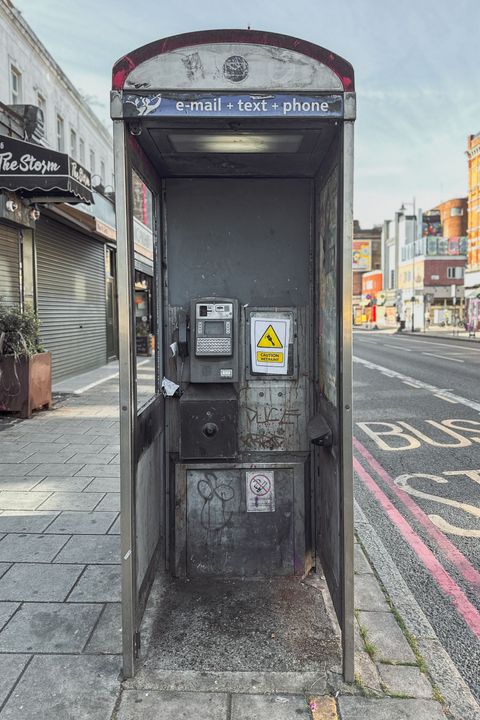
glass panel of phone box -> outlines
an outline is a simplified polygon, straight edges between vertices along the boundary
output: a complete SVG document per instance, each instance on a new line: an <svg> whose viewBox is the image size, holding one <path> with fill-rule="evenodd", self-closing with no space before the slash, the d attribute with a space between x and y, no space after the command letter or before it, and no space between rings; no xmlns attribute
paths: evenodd
<svg viewBox="0 0 480 720"><path fill-rule="evenodd" d="M133 226L135 253L134 300L135 324L136 360L137 395L137 408L142 407L155 393L155 323L154 278L153 230L153 197L151 192L136 172L132 171L133 200Z"/></svg>

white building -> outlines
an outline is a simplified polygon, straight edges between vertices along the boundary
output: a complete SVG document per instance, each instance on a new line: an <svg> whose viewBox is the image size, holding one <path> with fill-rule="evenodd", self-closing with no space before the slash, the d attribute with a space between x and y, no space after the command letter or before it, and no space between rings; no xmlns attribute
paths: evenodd
<svg viewBox="0 0 480 720"><path fill-rule="evenodd" d="M42 344L52 355L53 379L57 380L101 366L117 355L117 329L115 273L115 214L113 198L113 163L111 135L39 40L10 0L0 0L0 295L6 304L33 304L39 315ZM25 167L25 158L34 158L34 165ZM36 107L43 111L44 123Z"/></svg>
<svg viewBox="0 0 480 720"><path fill-rule="evenodd" d="M113 168L112 139L109 131L96 116L87 103L43 45L10 0L0 0L0 101L6 105L34 105L40 107L44 115L44 129L46 144L52 149L67 153L90 171L94 187L100 181L103 186L113 186Z"/></svg>

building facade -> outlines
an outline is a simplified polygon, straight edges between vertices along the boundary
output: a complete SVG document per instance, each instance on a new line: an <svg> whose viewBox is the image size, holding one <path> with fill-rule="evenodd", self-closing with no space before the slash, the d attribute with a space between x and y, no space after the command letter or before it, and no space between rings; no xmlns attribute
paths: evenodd
<svg viewBox="0 0 480 720"><path fill-rule="evenodd" d="M4 149L0 169L0 297L4 303L34 306L39 315L42 344L52 353L53 379L57 380L98 367L117 355L115 264L115 214L114 203L112 141L109 133L39 40L10 0L0 0L0 144ZM11 176L12 158L22 159L42 156L44 165L36 161L27 177ZM63 164L67 167L61 179L43 175L45 168Z"/></svg>
<svg viewBox="0 0 480 720"><path fill-rule="evenodd" d="M480 132L475 135L470 135L467 142L468 174L468 224L467 235L468 241L467 262L465 272L465 289L466 323L470 332L480 331Z"/></svg>
<svg viewBox="0 0 480 720"><path fill-rule="evenodd" d="M352 248L353 290L353 316L354 324L359 325L366 322L369 322L368 317L370 316L366 309L371 304L370 300L366 300L362 295L362 279L364 274L372 271L381 269L381 237L382 229L380 226L367 229L362 229L358 221L355 220Z"/></svg>
<svg viewBox="0 0 480 720"><path fill-rule="evenodd" d="M463 288L466 257L466 198L456 198L440 204L432 210L415 212L414 203L410 214L403 207L395 213L394 219L385 221L382 230L382 266L384 281L385 309L385 324L392 324L393 312L390 308L395 308L395 319L404 320L408 329L422 330L433 324L455 324L463 320Z"/></svg>

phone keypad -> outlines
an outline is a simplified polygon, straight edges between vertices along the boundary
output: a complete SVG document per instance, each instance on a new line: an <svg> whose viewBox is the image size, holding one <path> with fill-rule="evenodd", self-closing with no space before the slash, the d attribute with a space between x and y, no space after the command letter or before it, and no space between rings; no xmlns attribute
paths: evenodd
<svg viewBox="0 0 480 720"><path fill-rule="evenodd" d="M232 355L232 339L228 338L196 337L196 355Z"/></svg>

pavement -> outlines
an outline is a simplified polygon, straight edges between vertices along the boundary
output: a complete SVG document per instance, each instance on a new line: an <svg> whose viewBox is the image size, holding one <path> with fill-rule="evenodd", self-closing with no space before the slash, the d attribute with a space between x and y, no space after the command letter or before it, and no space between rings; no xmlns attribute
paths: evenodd
<svg viewBox="0 0 480 720"><path fill-rule="evenodd" d="M269 673L259 682L258 673L192 672L172 672L155 681L138 678L122 682L120 597L118 379L111 365L93 379L84 377L70 383L69 395L59 396L54 410L35 413L29 421L0 417L0 720L175 720L194 717L204 720L302 720L438 720L448 717L463 720L478 717L479 708L401 579L373 526L359 508L356 518L355 583L356 682L350 685L343 684L339 665L310 673ZM153 370L150 362L139 370L141 396L152 386Z"/></svg>

